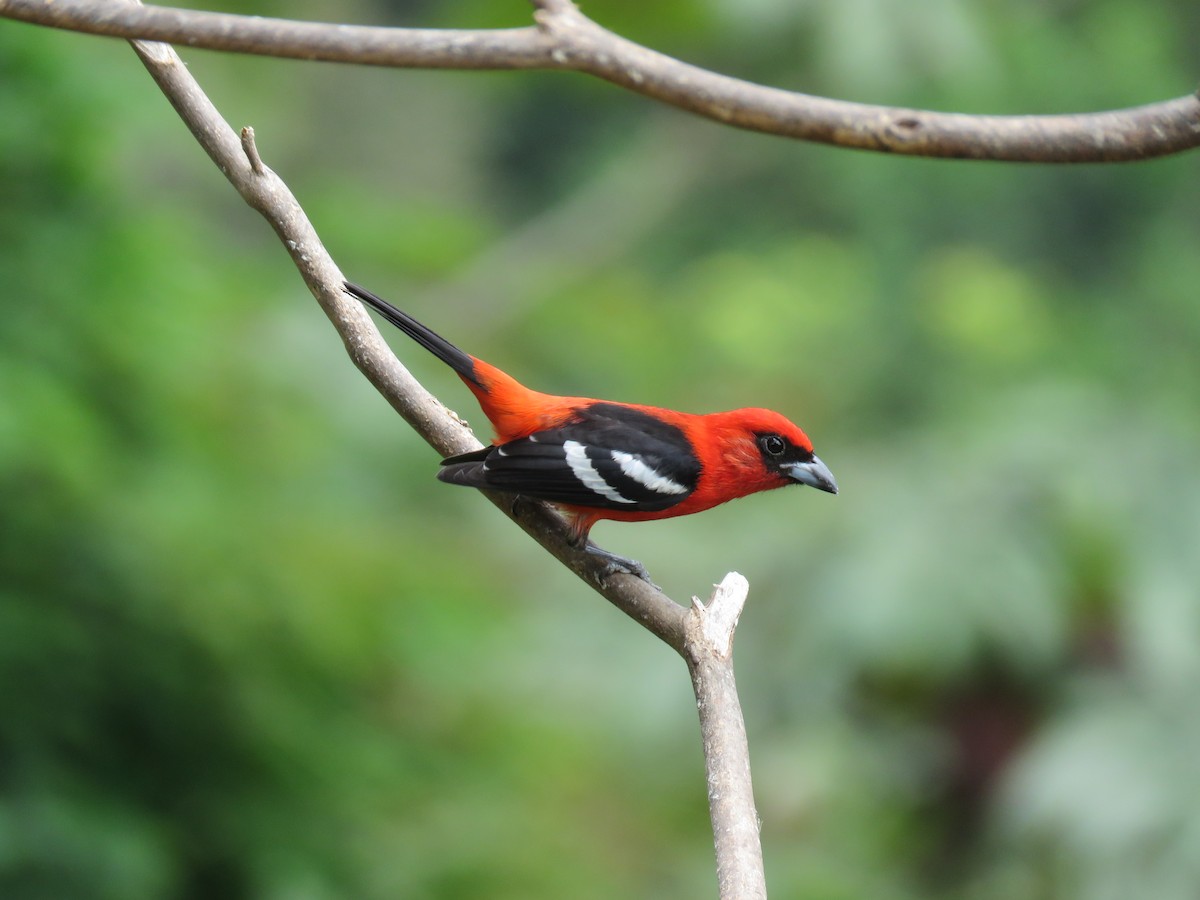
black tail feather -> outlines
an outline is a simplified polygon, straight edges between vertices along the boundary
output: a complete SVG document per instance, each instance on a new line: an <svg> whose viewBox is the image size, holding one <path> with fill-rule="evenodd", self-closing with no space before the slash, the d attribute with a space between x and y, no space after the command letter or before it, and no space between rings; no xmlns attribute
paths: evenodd
<svg viewBox="0 0 1200 900"><path fill-rule="evenodd" d="M486 488L491 486L487 480L487 474L484 461L480 460L471 460L455 461L462 458L456 458L444 461L436 476L442 482L477 488Z"/></svg>
<svg viewBox="0 0 1200 900"><path fill-rule="evenodd" d="M436 333L386 301L362 287L347 281L343 284L347 293L376 310L384 318L451 367L461 376L476 384L480 384L476 375L473 358Z"/></svg>
<svg viewBox="0 0 1200 900"><path fill-rule="evenodd" d="M486 460L496 448L492 446L486 446L476 450L443 459L437 475L438 480L448 483L480 488L487 487L485 465Z"/></svg>

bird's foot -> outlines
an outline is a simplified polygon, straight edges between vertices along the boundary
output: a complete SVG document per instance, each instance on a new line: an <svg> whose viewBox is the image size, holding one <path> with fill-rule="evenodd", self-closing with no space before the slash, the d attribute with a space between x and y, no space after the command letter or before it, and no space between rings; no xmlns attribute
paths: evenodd
<svg viewBox="0 0 1200 900"><path fill-rule="evenodd" d="M662 591L651 579L647 569L639 562L602 549L589 539L584 546L584 551L605 561L605 575L620 573L632 575L644 581L656 590Z"/></svg>

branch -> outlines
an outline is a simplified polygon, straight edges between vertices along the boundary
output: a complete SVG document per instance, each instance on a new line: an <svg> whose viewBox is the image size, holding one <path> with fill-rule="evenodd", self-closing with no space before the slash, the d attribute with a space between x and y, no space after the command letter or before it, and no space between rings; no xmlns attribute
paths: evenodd
<svg viewBox="0 0 1200 900"><path fill-rule="evenodd" d="M0 0L0 16L65 29L118 37L169 41L212 50L406 68L567 70L589 74L648 97L738 128L845 147L908 155L1034 162L1132 162L1200 147L1200 98L1193 94L1146 106L1088 114L1036 116L991 116L956 114L853 103L776 89L710 72L625 40L584 17L569 0L534 0L536 26L512 29L480 30L401 29L312 23L149 6L132 6L104 0Z"/></svg>
<svg viewBox="0 0 1200 900"><path fill-rule="evenodd" d="M688 663L699 711L721 900L767 897L751 778L746 734L732 669L732 636L748 592L748 582L735 572L726 576L707 608L696 598L689 612L638 579L627 576L601 581L595 557L569 547L563 522L540 505L522 504L517 508L506 495L488 495L493 502L610 601L679 652ZM261 213L276 230L311 291L334 324L355 364L422 437L444 455L474 449L479 443L461 421L427 392L393 355L364 310L342 292L343 279L303 211L282 180L264 164L250 127L235 135L169 45L133 41L133 47L156 82L202 146L249 205Z"/></svg>
<svg viewBox="0 0 1200 900"><path fill-rule="evenodd" d="M707 608L695 597L688 617L685 653L697 700L706 767L710 812L716 848L719 893L721 898L766 900L766 889L757 812L754 803L747 736L735 683L732 653L733 635L749 591L748 581L738 573L729 573L716 589Z"/></svg>

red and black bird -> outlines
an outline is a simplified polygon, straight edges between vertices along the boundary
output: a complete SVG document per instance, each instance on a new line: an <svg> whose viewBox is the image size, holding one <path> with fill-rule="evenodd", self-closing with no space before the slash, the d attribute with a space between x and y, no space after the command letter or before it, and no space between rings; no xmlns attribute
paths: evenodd
<svg viewBox="0 0 1200 900"><path fill-rule="evenodd" d="M801 429L777 412L756 407L699 415L642 405L546 394L526 388L505 372L464 352L396 307L349 281L345 291L366 304L453 369L472 392L496 432L491 446L443 460L437 477L444 482L516 494L553 503L569 517L572 543L607 560L612 570L623 570L648 580L641 564L602 550L588 540L589 530L599 520L644 521L692 514L756 492L802 483L836 495L838 489L832 473L813 451L811 441Z"/></svg>

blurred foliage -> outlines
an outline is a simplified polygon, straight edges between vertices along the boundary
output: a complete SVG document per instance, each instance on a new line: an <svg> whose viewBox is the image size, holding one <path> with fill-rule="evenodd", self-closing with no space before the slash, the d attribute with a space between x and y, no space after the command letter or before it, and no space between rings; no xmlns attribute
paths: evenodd
<svg viewBox="0 0 1200 900"><path fill-rule="evenodd" d="M802 898L1193 898L1200 873L1200 536L1200 253L1196 155L1133 166L1057 168L908 160L840 151L725 130L575 75L392 72L188 53L189 64L231 122L255 124L265 159L289 180L344 269L478 354L541 388L703 409L774 405L804 424L844 487L838 499L788 490L673 523L600 527L597 538L644 561L673 596L686 597L737 568L754 586L739 638L739 661L773 895ZM123 44L0 22L0 279L7 289L0 359L0 896L7 898L590 898L712 895L713 877L700 755L684 668L468 493L433 482L435 459L356 373L271 234L215 173ZM1066 112L1181 95L1195 83L1200 13L1182 0L986 4L681 0L644 6L594 0L586 11L635 40L735 75L851 99L979 112ZM219 8L334 20L448 27L522 25L529 8L491 3L309 3ZM394 345L425 382L479 425L480 416L455 378L398 337Z"/></svg>

